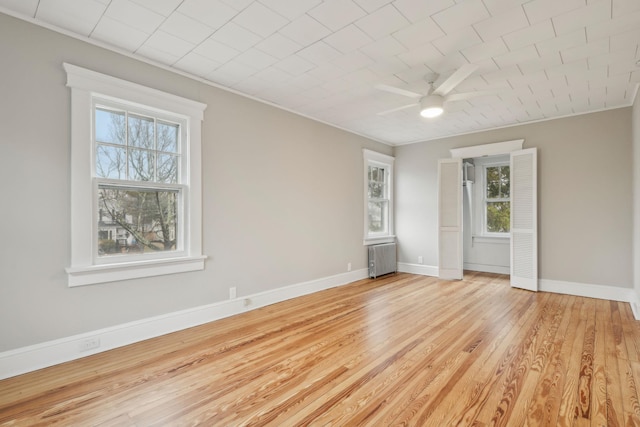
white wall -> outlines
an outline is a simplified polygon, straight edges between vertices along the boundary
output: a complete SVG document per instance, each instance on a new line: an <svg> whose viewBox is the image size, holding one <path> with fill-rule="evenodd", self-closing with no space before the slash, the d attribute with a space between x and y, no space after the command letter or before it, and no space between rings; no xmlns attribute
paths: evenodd
<svg viewBox="0 0 640 427"><path fill-rule="evenodd" d="M2 200L0 212L0 352L225 300L230 286L236 286L239 297L346 272L349 261L355 270L366 268L366 252L362 244L363 216L363 147L391 155L390 147L224 91L132 59L0 14L0 57L2 61L0 85L0 181ZM154 278L69 288L64 268L70 263L70 172L70 91L65 85L63 61L208 104L203 125L203 252L209 256L204 271Z"/></svg>
<svg viewBox="0 0 640 427"><path fill-rule="evenodd" d="M399 247L399 262L415 264L419 256L423 256L425 265L437 266L437 159L451 157L448 149L524 138L524 148L538 147L539 213L539 278L548 280L628 288L632 288L632 160L631 107L602 112L524 125L396 147L396 218Z"/></svg>

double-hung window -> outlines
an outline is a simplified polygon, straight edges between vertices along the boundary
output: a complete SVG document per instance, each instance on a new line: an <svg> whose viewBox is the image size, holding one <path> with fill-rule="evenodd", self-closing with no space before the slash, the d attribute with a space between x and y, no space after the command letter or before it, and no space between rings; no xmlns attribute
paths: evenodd
<svg viewBox="0 0 640 427"><path fill-rule="evenodd" d="M364 150L364 166L365 174L364 178L365 186L365 218L364 243L367 244L390 242L394 240L393 223L393 168L394 158L386 155L368 150Z"/></svg>
<svg viewBox="0 0 640 427"><path fill-rule="evenodd" d="M508 234L510 230L510 167L508 163L502 164L485 165L484 168L484 221L483 228L484 234L489 235L504 236Z"/></svg>
<svg viewBox="0 0 640 427"><path fill-rule="evenodd" d="M71 171L72 199L71 216L72 250L71 266L67 268L70 286L74 286L198 270L204 269L204 257L201 251L201 172L200 168L201 124L206 105L71 65L66 63L67 86L71 87L71 130L72 148Z"/></svg>

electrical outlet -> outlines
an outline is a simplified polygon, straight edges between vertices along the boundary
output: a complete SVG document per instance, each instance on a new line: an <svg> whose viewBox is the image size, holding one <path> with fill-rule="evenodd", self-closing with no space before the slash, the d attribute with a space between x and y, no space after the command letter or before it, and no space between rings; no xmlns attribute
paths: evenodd
<svg viewBox="0 0 640 427"><path fill-rule="evenodd" d="M235 299L237 296L237 288L235 287L230 287L229 290L229 298L231 299Z"/></svg>
<svg viewBox="0 0 640 427"><path fill-rule="evenodd" d="M350 261L347 265L347 270L349 273L352 269L352 265Z"/></svg>
<svg viewBox="0 0 640 427"><path fill-rule="evenodd" d="M423 256L418 256L418 262L419 264L423 264Z"/></svg>
<svg viewBox="0 0 640 427"><path fill-rule="evenodd" d="M246 297L243 301L245 307L248 307L252 303L251 299L247 298Z"/></svg>
<svg viewBox="0 0 640 427"><path fill-rule="evenodd" d="M96 337L92 338L90 338L83 340L79 342L79 351L86 351L100 347L100 339Z"/></svg>

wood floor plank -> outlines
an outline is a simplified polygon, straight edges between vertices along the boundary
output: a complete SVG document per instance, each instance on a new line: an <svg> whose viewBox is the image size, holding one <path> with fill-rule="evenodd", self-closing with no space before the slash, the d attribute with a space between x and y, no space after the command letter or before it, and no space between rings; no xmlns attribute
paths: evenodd
<svg viewBox="0 0 640 427"><path fill-rule="evenodd" d="M638 386L640 379L640 328L627 304L510 288L507 275L467 272L463 281L448 281L402 273L356 282L53 367L0 381L0 426L69 425L135 426L172 425L253 426L345 425L364 426L407 425L415 426L562 425L640 425Z"/></svg>

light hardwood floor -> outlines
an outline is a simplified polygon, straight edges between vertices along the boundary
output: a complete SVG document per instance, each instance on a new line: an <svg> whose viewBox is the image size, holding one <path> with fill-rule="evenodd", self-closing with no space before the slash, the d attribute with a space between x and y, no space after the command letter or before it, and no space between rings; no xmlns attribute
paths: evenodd
<svg viewBox="0 0 640 427"><path fill-rule="evenodd" d="M494 425L605 426L640 425L640 322L634 321L629 304L548 293L536 293L510 288L506 276L466 272L464 281L447 281L406 274L389 275L375 280L364 280L186 330L0 382L0 425L66 425L77 426L110 425L187 425L226 426L251 425L296 426L300 425L367 426L405 425L414 426Z"/></svg>

